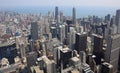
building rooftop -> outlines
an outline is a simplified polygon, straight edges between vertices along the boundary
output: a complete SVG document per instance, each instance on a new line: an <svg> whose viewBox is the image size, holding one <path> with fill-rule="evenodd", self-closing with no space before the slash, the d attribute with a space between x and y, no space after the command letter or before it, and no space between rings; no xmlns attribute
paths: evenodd
<svg viewBox="0 0 120 73"><path fill-rule="evenodd" d="M110 64L106 62L105 62L102 64L110 68L112 68L114 67Z"/></svg>
<svg viewBox="0 0 120 73"><path fill-rule="evenodd" d="M96 34L91 34L94 36L101 38L103 38L103 36Z"/></svg>
<svg viewBox="0 0 120 73"><path fill-rule="evenodd" d="M114 39L120 38L120 34L115 34L117 35L112 35L111 38Z"/></svg>
<svg viewBox="0 0 120 73"><path fill-rule="evenodd" d="M0 47L3 47L15 44L15 40L8 40L7 42L0 44Z"/></svg>
<svg viewBox="0 0 120 73"><path fill-rule="evenodd" d="M71 50L67 47L63 48L60 49L60 50L65 53L66 52L70 51Z"/></svg>
<svg viewBox="0 0 120 73"><path fill-rule="evenodd" d="M43 60L46 64L51 64L52 62L46 57L44 57Z"/></svg>
<svg viewBox="0 0 120 73"><path fill-rule="evenodd" d="M70 59L73 61L76 62L80 61L79 60L79 58L75 57L74 57Z"/></svg>
<svg viewBox="0 0 120 73"><path fill-rule="evenodd" d="M10 65L6 67L0 68L0 70L2 73L6 73L16 70L16 69L21 67L23 65L20 63L17 63Z"/></svg>
<svg viewBox="0 0 120 73"><path fill-rule="evenodd" d="M34 69L35 71L35 73L44 73L42 69L41 71L39 68L39 66L35 66L31 67L32 72Z"/></svg>
<svg viewBox="0 0 120 73"><path fill-rule="evenodd" d="M76 69L74 69L70 72L73 73L82 73Z"/></svg>

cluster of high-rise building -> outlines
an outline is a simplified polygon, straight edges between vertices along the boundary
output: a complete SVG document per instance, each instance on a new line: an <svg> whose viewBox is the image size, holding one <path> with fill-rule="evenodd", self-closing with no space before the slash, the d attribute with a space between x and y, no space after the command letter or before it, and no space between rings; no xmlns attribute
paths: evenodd
<svg viewBox="0 0 120 73"><path fill-rule="evenodd" d="M49 12L48 13L48 14L43 16L42 14L37 15L33 14L21 14L10 12L0 12L0 73L119 73L120 71L120 10L117 10L115 16L111 16L110 14L106 15L105 18L100 18L97 16L89 16L85 18L77 18L76 15L76 10L74 7L72 10L72 15L71 17L67 17L61 12L60 11L58 7L55 7L55 13Z"/></svg>

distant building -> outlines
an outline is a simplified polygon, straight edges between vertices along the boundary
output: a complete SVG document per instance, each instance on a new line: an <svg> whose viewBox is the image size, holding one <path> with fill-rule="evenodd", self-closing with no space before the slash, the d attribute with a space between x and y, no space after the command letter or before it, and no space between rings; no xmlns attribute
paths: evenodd
<svg viewBox="0 0 120 73"><path fill-rule="evenodd" d="M59 15L58 7L55 7L55 19L57 23L58 26L58 13Z"/></svg>
<svg viewBox="0 0 120 73"><path fill-rule="evenodd" d="M6 29L6 34L12 34L12 28L11 30L8 26Z"/></svg>
<svg viewBox="0 0 120 73"><path fill-rule="evenodd" d="M105 22L108 23L106 22L110 21L110 15L109 13L106 17L105 15Z"/></svg>
<svg viewBox="0 0 120 73"><path fill-rule="evenodd" d="M120 10L117 10L116 13L116 21L117 29L117 33L119 33L120 35Z"/></svg>
<svg viewBox="0 0 120 73"><path fill-rule="evenodd" d="M50 31L52 35L52 38L56 38L57 36L57 28L52 26L51 28L50 26Z"/></svg>
<svg viewBox="0 0 120 73"><path fill-rule="evenodd" d="M32 22L31 25L31 37L33 40L37 40L38 38L38 26L37 22Z"/></svg>
<svg viewBox="0 0 120 73"><path fill-rule="evenodd" d="M62 23L64 19L63 16L63 12L60 12L60 20Z"/></svg>
<svg viewBox="0 0 120 73"><path fill-rule="evenodd" d="M111 27L114 23L115 26L116 22L116 16L112 16L111 18L110 25Z"/></svg>
<svg viewBox="0 0 120 73"><path fill-rule="evenodd" d="M72 13L73 13L72 18L73 16L72 21L75 26L76 24L76 9L74 7Z"/></svg>

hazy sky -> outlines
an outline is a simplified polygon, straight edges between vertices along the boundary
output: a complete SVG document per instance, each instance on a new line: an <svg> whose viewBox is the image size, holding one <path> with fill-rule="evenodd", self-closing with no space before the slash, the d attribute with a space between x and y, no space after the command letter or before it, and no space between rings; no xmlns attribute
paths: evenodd
<svg viewBox="0 0 120 73"><path fill-rule="evenodd" d="M95 6L102 7L111 7L120 8L120 0L0 0L0 7L4 7L17 6L92 6L97 7Z"/></svg>

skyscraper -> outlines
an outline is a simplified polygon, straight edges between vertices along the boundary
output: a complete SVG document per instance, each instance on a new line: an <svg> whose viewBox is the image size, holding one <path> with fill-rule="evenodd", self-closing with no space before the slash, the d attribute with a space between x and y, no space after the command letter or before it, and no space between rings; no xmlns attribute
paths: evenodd
<svg viewBox="0 0 120 73"><path fill-rule="evenodd" d="M15 63L14 59L18 54L17 55L16 43L14 42L5 42L7 43L0 44L0 60L3 58L7 58L8 59L10 64L11 64ZM11 41L12 41L12 40L11 39Z"/></svg>
<svg viewBox="0 0 120 73"><path fill-rule="evenodd" d="M67 68L67 65L69 60L72 56L72 51L67 47L62 47L64 48L60 49L60 63L64 64L63 65L63 69Z"/></svg>
<svg viewBox="0 0 120 73"><path fill-rule="evenodd" d="M96 73L97 72L96 63L94 59L95 57L95 56L91 54L93 53L89 53L86 58L86 61L87 63L90 67L93 72L94 70L94 73Z"/></svg>
<svg viewBox="0 0 120 73"><path fill-rule="evenodd" d="M60 20L62 23L64 19L63 18L63 12L60 12Z"/></svg>
<svg viewBox="0 0 120 73"><path fill-rule="evenodd" d="M74 49L75 41L75 36L76 32L74 28L72 27L70 27L70 32L68 36L69 40L69 47L72 51Z"/></svg>
<svg viewBox="0 0 120 73"><path fill-rule="evenodd" d="M43 66L44 73L56 73L56 65L54 61L53 60L49 60L46 56L43 58L43 62L44 68Z"/></svg>
<svg viewBox="0 0 120 73"><path fill-rule="evenodd" d="M111 26L114 24L115 25L116 16L112 16L111 18L110 25Z"/></svg>
<svg viewBox="0 0 120 73"><path fill-rule="evenodd" d="M53 38L57 37L57 28L55 27L50 27L50 31L52 35L52 39Z"/></svg>
<svg viewBox="0 0 120 73"><path fill-rule="evenodd" d="M65 38L65 25L59 25L58 32L58 37L61 43L63 43L63 42Z"/></svg>
<svg viewBox="0 0 120 73"><path fill-rule="evenodd" d="M38 38L38 26L37 22L32 22L31 25L31 36L33 40L37 40Z"/></svg>
<svg viewBox="0 0 120 73"><path fill-rule="evenodd" d="M120 35L120 10L117 10L116 13L116 21L117 29L117 33L119 33Z"/></svg>
<svg viewBox="0 0 120 73"><path fill-rule="evenodd" d="M76 40L75 47L75 51L76 49L78 53L81 51L86 51L87 45L87 34L85 32L81 34L79 33L76 34Z"/></svg>
<svg viewBox="0 0 120 73"><path fill-rule="evenodd" d="M103 43L103 37L99 35L96 34L92 34L94 38L94 44L93 49L94 47L93 52L93 53L100 52L102 51Z"/></svg>
<svg viewBox="0 0 120 73"><path fill-rule="evenodd" d="M120 42L120 35L118 34L114 35L110 35L108 38L107 43L107 48L105 54L105 60L109 63L113 65L113 72L117 72L118 64L119 56Z"/></svg>
<svg viewBox="0 0 120 73"><path fill-rule="evenodd" d="M79 56L81 60L82 63L86 63L86 53L84 51L80 51Z"/></svg>
<svg viewBox="0 0 120 73"><path fill-rule="evenodd" d="M110 20L110 15L109 13L106 17L105 15L105 22L111 21Z"/></svg>
<svg viewBox="0 0 120 73"><path fill-rule="evenodd" d="M75 26L76 24L76 9L74 7L72 13L73 13L72 18L73 16L72 21Z"/></svg>
<svg viewBox="0 0 120 73"><path fill-rule="evenodd" d="M35 52L30 52L26 54L27 66L29 69L31 66L35 66L36 65L37 57L37 53Z"/></svg>
<svg viewBox="0 0 120 73"><path fill-rule="evenodd" d="M103 57L102 53L103 43L103 37L99 35L93 34L94 38L94 43L93 50L93 54L97 57L95 58L96 64L101 64L101 58Z"/></svg>
<svg viewBox="0 0 120 73"><path fill-rule="evenodd" d="M58 11L59 13L58 8L56 5L55 10L55 19L58 25Z"/></svg>

